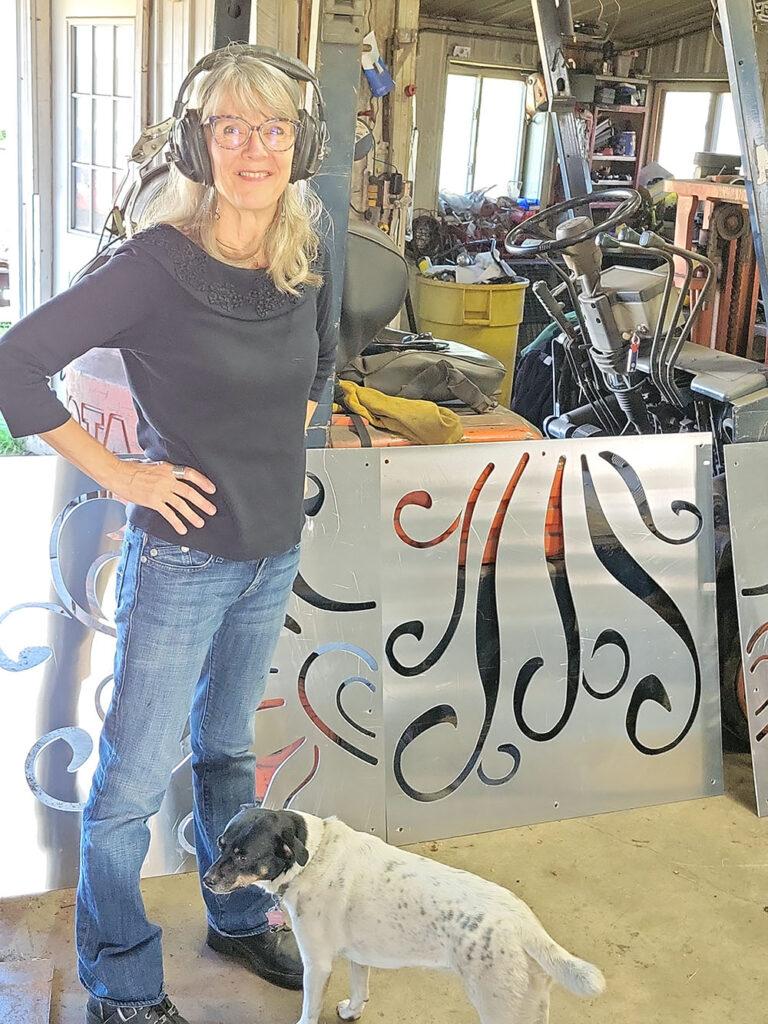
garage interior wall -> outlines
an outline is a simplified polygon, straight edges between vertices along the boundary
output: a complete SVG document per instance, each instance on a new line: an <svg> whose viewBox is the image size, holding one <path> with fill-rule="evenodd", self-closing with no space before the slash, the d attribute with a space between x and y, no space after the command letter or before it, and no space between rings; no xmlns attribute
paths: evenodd
<svg viewBox="0 0 768 1024"><path fill-rule="evenodd" d="M419 140L414 199L415 209L434 210L437 194L449 56L455 46L469 46L471 52L470 61L480 66L513 68L529 72L535 70L539 62L539 53L534 34L510 33L494 36L492 26L477 26L484 35L460 34L423 21L420 27L417 52L417 119L419 130Z"/></svg>

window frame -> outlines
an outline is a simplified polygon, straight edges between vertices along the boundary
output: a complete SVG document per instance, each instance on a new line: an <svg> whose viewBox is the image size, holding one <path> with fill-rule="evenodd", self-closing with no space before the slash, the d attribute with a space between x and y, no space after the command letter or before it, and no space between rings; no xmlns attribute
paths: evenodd
<svg viewBox="0 0 768 1024"><path fill-rule="evenodd" d="M449 59L446 66L445 83L445 92L447 96L448 79L450 75L456 74L476 78L475 97L470 144L470 158L467 165L466 192L472 191L472 182L474 178L477 160L477 145L484 78L500 79L517 81L525 85L530 73L522 70L498 65L480 64ZM527 121L524 101L522 108L517 159L514 172L509 174L508 180L523 180L526 147ZM441 190L440 177L446 114L444 95L442 122L440 133L440 156L438 160L437 177L438 195Z"/></svg>
<svg viewBox="0 0 768 1024"><path fill-rule="evenodd" d="M95 93L93 89L95 82L95 27L110 26L114 30L122 26L129 26L133 31L132 62L136 44L136 18L126 16L97 16L93 17L70 17L66 18L68 99L67 106L67 168L67 231L78 236L98 236L103 228L101 218L96 218L93 197L95 170L109 171L112 176L112 190L114 198L115 185L125 173L126 166L116 168L114 159L115 121L114 113L117 101L129 99L131 103L131 126L134 126L137 100L133 63L131 77L132 91L130 97L117 93L117 61L112 61L112 89L110 93ZM95 163L95 102L97 98L110 100L113 112L112 151L113 160L109 167ZM91 31L91 92L77 91L76 33L78 27L89 27ZM91 103L90 163L76 160L76 119L75 112L78 99L89 99ZM88 169L90 177L90 230L75 225L76 194L76 168Z"/></svg>
<svg viewBox="0 0 768 1024"><path fill-rule="evenodd" d="M704 151L710 151L717 132L720 114L718 107L720 95L731 92L729 81L708 79L679 81L671 80L659 81L655 83L651 129L652 146L648 148L653 160L657 160L661 138L663 115L666 96L668 92L702 92L710 94L709 107L705 129Z"/></svg>

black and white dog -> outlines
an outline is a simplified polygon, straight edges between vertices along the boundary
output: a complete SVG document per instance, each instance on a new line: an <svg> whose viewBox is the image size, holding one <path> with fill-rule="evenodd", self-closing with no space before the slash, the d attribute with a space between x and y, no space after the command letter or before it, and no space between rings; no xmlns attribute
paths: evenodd
<svg viewBox="0 0 768 1024"><path fill-rule="evenodd" d="M549 936L528 906L504 888L473 875L393 847L373 836L352 830L336 818L323 820L307 814L244 807L231 821L218 841L222 853L206 873L204 883L214 892L225 893L242 886L257 885L280 896L288 910L304 965L304 996L300 1024L317 1024L334 959L342 956L350 961L351 993L336 1009L343 1020L359 1020L367 1001L369 968L419 967L452 970L460 976L483 1024L548 1024L551 979L578 995L595 996L604 991L605 981L598 968L570 954Z"/></svg>

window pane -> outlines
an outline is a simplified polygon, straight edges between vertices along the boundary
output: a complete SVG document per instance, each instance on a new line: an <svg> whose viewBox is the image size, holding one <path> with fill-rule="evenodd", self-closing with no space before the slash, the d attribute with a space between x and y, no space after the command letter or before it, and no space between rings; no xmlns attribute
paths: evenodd
<svg viewBox="0 0 768 1024"><path fill-rule="evenodd" d="M132 120L133 116L132 101L128 99L120 99L115 101L114 139L115 143L114 156L114 166L121 168L125 166L135 141Z"/></svg>
<svg viewBox="0 0 768 1024"><path fill-rule="evenodd" d="M111 99L98 97L94 101L94 155L93 162L99 166L112 167L113 153L113 103Z"/></svg>
<svg viewBox="0 0 768 1024"><path fill-rule="evenodd" d="M93 173L93 198L94 220L93 230L99 233L105 219L112 207L113 193L113 175L110 171L95 169Z"/></svg>
<svg viewBox="0 0 768 1024"><path fill-rule="evenodd" d="M735 155L741 152L737 129L733 100L730 93L723 93L718 98L717 104L716 127L715 137L713 141L713 152L729 155Z"/></svg>
<svg viewBox="0 0 768 1024"><path fill-rule="evenodd" d="M114 57L113 53L114 35L115 29L113 24L99 24L94 27L95 84L95 92L102 95L112 95L113 89Z"/></svg>
<svg viewBox="0 0 768 1024"><path fill-rule="evenodd" d="M706 130L710 104L711 94L707 92L670 91L665 95L659 148L657 162L675 177L683 179L692 177L694 172L694 154L705 149Z"/></svg>
<svg viewBox="0 0 768 1024"><path fill-rule="evenodd" d="M91 93L92 89L92 29L90 25L78 25L73 27L74 47L74 57L75 63L74 74L75 92Z"/></svg>
<svg viewBox="0 0 768 1024"><path fill-rule="evenodd" d="M91 231L91 172L89 168L78 168L74 169L73 186L73 221L72 226L76 229L87 231Z"/></svg>
<svg viewBox="0 0 768 1024"><path fill-rule="evenodd" d="M467 190L468 169L470 164L474 117L475 93L478 79L474 76L449 74L447 82L445 112L439 182L440 190L461 194Z"/></svg>
<svg viewBox="0 0 768 1024"><path fill-rule="evenodd" d="M115 72L115 91L117 95L131 97L133 92L134 56L134 38L133 25L118 25L116 29L115 52L116 67Z"/></svg>
<svg viewBox="0 0 768 1024"><path fill-rule="evenodd" d="M473 189L490 187L488 194L493 197L507 194L511 183L520 188L519 175L520 152L522 143L521 134L525 97L525 85L520 81L484 77L478 128Z"/></svg>
<svg viewBox="0 0 768 1024"><path fill-rule="evenodd" d="M92 99L88 98L78 98L73 101L74 105L74 160L79 163L90 163L92 158L91 153L92 123Z"/></svg>

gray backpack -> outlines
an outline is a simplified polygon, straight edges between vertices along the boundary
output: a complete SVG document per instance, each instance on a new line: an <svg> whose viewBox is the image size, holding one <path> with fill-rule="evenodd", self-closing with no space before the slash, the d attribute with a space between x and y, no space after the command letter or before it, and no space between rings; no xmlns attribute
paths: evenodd
<svg viewBox="0 0 768 1024"><path fill-rule="evenodd" d="M416 336L412 341L407 336L403 341L376 341L367 347L361 355L353 359L338 373L338 377L395 397L427 400L438 403L460 402L482 414L497 407L506 369L502 363L489 355L459 343Z"/></svg>

